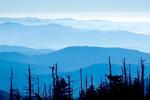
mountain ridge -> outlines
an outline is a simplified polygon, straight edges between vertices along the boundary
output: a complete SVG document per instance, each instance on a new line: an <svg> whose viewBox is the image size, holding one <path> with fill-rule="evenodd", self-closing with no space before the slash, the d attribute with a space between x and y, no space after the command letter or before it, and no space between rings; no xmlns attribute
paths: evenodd
<svg viewBox="0 0 150 100"><path fill-rule="evenodd" d="M150 51L150 48L147 46L150 41L150 36L147 36L127 31L114 30L110 31L99 30L79 29L68 26L66 26L59 24L38 25L31 25L33 26L27 25L23 25L17 24L16 26L11 24L13 26L11 27L10 27L6 25L4 29L2 24L1 23L0 28L1 32L0 33L2 37L0 37L0 45L4 44L9 45L18 45L27 47L40 48L47 48L58 49L66 47L75 46L75 45L80 46L95 46L102 47L100 46L107 47L119 47L124 48L135 49L143 51Z"/></svg>
<svg viewBox="0 0 150 100"><path fill-rule="evenodd" d="M16 46L4 45L0 45L0 53L5 52L16 52L26 55L31 56L35 55L39 55L49 53L55 51L51 49L37 49L26 47L20 46Z"/></svg>
<svg viewBox="0 0 150 100"><path fill-rule="evenodd" d="M146 59L144 60L150 61L150 53L145 53L137 50L133 50L120 48L114 48L98 47L80 46L72 46L74 47L69 47L62 49L53 51L53 52L48 53L39 55L35 55L31 56L20 54L22 53L14 52L0 52L0 59L3 60L16 62L20 63L24 63L33 64L41 66L47 66L52 65L56 63L58 63L59 66L60 64L60 71L66 72L64 71L70 71L78 69L82 67L98 63L108 63L108 59L109 55L112 59L112 62L115 64L121 64L123 58L126 58L128 63L133 64L137 64L140 59L141 58Z"/></svg>
<svg viewBox="0 0 150 100"><path fill-rule="evenodd" d="M150 59L150 53L145 53L135 50L126 49L118 48L109 48L91 47L70 47L55 51L51 53L44 55L33 56L33 58L35 61L36 62L32 61L37 64L38 63L50 65L57 63L61 66L65 68L66 69L61 69L63 70L72 69L70 70L77 69L78 69L84 66L86 66L97 63L108 63L108 59L109 55L111 57L114 64L120 64L122 59L125 58L126 58L129 63L134 63L132 64L138 63L138 61L140 58L141 56L143 59L147 59L148 62ZM71 66L70 68L66 67L64 66ZM44 59L48 59L48 61L46 60L41 60Z"/></svg>

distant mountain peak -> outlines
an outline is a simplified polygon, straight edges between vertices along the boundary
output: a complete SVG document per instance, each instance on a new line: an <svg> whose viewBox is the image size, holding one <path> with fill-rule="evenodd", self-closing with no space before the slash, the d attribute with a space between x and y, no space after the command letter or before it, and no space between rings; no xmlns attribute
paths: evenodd
<svg viewBox="0 0 150 100"><path fill-rule="evenodd" d="M30 56L34 55L38 55L45 54L49 53L53 51L52 49L35 49L21 46L14 46L4 45L0 45L0 53L3 52L15 52L20 53L26 55L30 55Z"/></svg>
<svg viewBox="0 0 150 100"><path fill-rule="evenodd" d="M16 28L20 28L24 27L24 25L19 23L10 22L7 22L0 24L0 27L7 28L12 28L10 29Z"/></svg>

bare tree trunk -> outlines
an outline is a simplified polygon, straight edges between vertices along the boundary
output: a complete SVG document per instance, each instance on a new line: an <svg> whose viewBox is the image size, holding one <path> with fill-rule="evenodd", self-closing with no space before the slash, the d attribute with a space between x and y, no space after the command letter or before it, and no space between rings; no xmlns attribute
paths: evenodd
<svg viewBox="0 0 150 100"><path fill-rule="evenodd" d="M51 71L52 75L52 81L53 85L52 96L52 100L55 100L56 98L56 85L55 72L54 74L55 69L54 64L51 68L50 66L52 73Z"/></svg>
<svg viewBox="0 0 150 100"><path fill-rule="evenodd" d="M48 100L47 93L46 84L44 82L44 89L45 99Z"/></svg>
<svg viewBox="0 0 150 100"><path fill-rule="evenodd" d="M112 77L112 69L111 58L109 56L109 76ZM109 82L110 86L112 86L112 82L111 78Z"/></svg>
<svg viewBox="0 0 150 100"><path fill-rule="evenodd" d="M68 88L69 100L73 99L72 98L72 96L71 93L72 95L71 90L71 83L70 76L68 76Z"/></svg>
<svg viewBox="0 0 150 100"><path fill-rule="evenodd" d="M109 56L109 75L112 76L112 69L111 58Z"/></svg>
<svg viewBox="0 0 150 100"><path fill-rule="evenodd" d="M127 84L127 77L126 66L126 62L124 57L123 61L123 65L124 75L124 82L126 86Z"/></svg>
<svg viewBox="0 0 150 100"><path fill-rule="evenodd" d="M32 100L32 86L31 73L30 65L29 64L28 73L28 85L29 93L28 91L29 95L29 100Z"/></svg>
<svg viewBox="0 0 150 100"><path fill-rule="evenodd" d="M11 66L11 70L10 83L10 100L14 100L13 97L14 96L13 91L13 71Z"/></svg>
<svg viewBox="0 0 150 100"><path fill-rule="evenodd" d="M144 61L141 57L141 71L142 69L141 76L141 82L142 86L143 98L144 96L144 66L145 68L144 63Z"/></svg>

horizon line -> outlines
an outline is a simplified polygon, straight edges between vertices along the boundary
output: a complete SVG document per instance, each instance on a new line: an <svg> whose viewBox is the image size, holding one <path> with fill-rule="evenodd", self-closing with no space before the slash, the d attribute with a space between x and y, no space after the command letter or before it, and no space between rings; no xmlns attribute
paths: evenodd
<svg viewBox="0 0 150 100"><path fill-rule="evenodd" d="M15 47L20 47L32 49L39 50L44 49L48 49L46 50L50 49L56 51L61 50L66 48L75 47L84 47L95 48L99 48L112 49L114 48L119 49L123 49L132 50L145 53L150 53L150 52L142 50L130 48L128 47L129 48L125 47L113 46L99 46L85 45L76 45L72 46L74 45L70 46L65 46L61 48L43 48L29 47L31 46L27 47L29 46L17 45L12 45L8 44L10 45L6 44L0 44L0 46L4 46Z"/></svg>
<svg viewBox="0 0 150 100"><path fill-rule="evenodd" d="M67 19L82 20L105 20L115 22L139 22L150 23L150 13L43 13L35 14L31 14L21 13L23 14L17 13L19 14L0 14L0 18L35 18L48 20L49 19Z"/></svg>

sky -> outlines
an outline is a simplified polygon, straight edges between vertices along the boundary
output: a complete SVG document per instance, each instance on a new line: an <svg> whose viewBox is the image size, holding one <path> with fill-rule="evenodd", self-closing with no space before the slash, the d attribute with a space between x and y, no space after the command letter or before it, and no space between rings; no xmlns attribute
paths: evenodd
<svg viewBox="0 0 150 100"><path fill-rule="evenodd" d="M122 20L129 19L131 20L130 17L135 17L132 19L140 20L150 19L150 0L0 0L0 16L3 17L30 17L49 18L69 18L67 17L82 19L94 19L110 17L112 17L108 19L118 19L122 18Z"/></svg>
<svg viewBox="0 0 150 100"><path fill-rule="evenodd" d="M130 12L150 12L150 0L0 0L0 12L3 13L56 13L54 12L61 13L59 12L67 13L76 12L76 13L80 12L84 12L88 13L93 12Z"/></svg>

